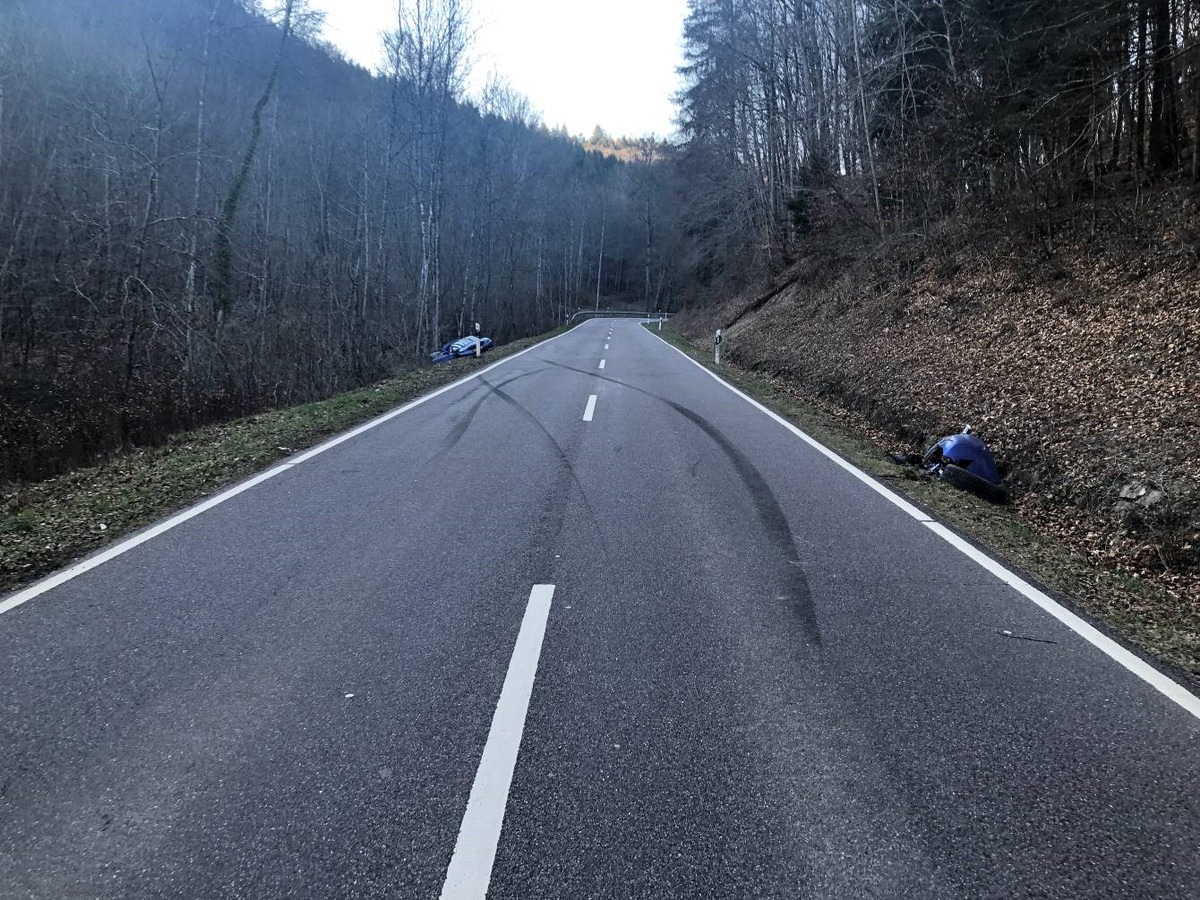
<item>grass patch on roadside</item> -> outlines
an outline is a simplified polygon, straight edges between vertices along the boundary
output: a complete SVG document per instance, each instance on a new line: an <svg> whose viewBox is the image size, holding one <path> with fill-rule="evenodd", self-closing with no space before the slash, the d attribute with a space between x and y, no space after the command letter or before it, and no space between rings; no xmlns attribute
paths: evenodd
<svg viewBox="0 0 1200 900"><path fill-rule="evenodd" d="M327 400L267 412L173 436L162 446L127 451L96 465L36 483L5 486L0 493L0 592L11 591L49 573L131 531L136 530L317 443L493 363L565 331L563 327L548 334L507 344L490 352L479 361L469 358L421 368Z"/></svg>
<svg viewBox="0 0 1200 900"><path fill-rule="evenodd" d="M1104 623L1160 661L1179 670L1194 683L1200 683L1200 622L1187 600L1154 583L1137 580L1099 568L1082 554L1030 526L1010 507L995 505L893 462L885 454L886 435L828 401L805 395L783 379L744 370L724 360L719 368L714 365L711 348L700 349L668 324L661 332L647 326L649 330L733 384L869 474L925 508L965 536L1007 560L1062 597L1070 606Z"/></svg>

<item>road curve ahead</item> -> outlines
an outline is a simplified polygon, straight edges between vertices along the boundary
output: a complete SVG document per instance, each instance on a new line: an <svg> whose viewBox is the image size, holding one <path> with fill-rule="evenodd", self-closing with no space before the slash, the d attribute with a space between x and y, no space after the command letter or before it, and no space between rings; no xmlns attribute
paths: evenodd
<svg viewBox="0 0 1200 900"><path fill-rule="evenodd" d="M950 542L956 538L813 447L632 321L596 320L521 354L320 452L296 456L272 475L78 574L17 598L0 617L0 895L4 898L965 898L1200 898L1200 725L1195 698L1075 621L1045 609Z"/></svg>

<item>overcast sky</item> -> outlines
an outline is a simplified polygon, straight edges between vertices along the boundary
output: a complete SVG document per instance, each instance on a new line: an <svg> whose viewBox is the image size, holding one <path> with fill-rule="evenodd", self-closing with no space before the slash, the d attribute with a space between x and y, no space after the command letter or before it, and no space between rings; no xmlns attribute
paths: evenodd
<svg viewBox="0 0 1200 900"><path fill-rule="evenodd" d="M550 127L565 124L570 133L587 137L597 123L614 136L670 135L674 131L671 95L680 88L675 69L681 64L681 34L688 0L606 0L597 3L574 0L470 0L472 23L477 33L473 52L472 83L479 86L493 70L506 77L514 88L529 97ZM379 32L395 26L395 0L313 0L313 5L327 13L325 36L350 58L373 70L381 58Z"/></svg>

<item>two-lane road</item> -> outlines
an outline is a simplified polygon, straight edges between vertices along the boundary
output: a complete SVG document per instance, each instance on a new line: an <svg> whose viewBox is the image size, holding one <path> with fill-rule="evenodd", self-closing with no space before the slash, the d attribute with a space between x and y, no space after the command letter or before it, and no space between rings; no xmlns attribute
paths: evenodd
<svg viewBox="0 0 1200 900"><path fill-rule="evenodd" d="M633 322L597 320L508 360L334 446L297 456L275 474L0 614L0 898L139 897L625 897L1198 898L1200 884L1200 701L1054 609L1048 611L945 539L948 532L809 444Z"/></svg>

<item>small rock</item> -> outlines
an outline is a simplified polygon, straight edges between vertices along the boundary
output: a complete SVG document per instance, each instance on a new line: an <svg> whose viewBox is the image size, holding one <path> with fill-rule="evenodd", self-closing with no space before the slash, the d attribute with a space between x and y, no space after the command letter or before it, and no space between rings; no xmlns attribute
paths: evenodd
<svg viewBox="0 0 1200 900"><path fill-rule="evenodd" d="M1137 499L1145 493L1147 489L1146 485L1140 482L1135 481L1128 484L1121 488L1119 495L1121 499L1132 501Z"/></svg>
<svg viewBox="0 0 1200 900"><path fill-rule="evenodd" d="M1120 489L1119 496L1122 501L1133 503L1144 508L1152 507L1165 499L1165 491L1151 483L1139 481L1132 481Z"/></svg>

